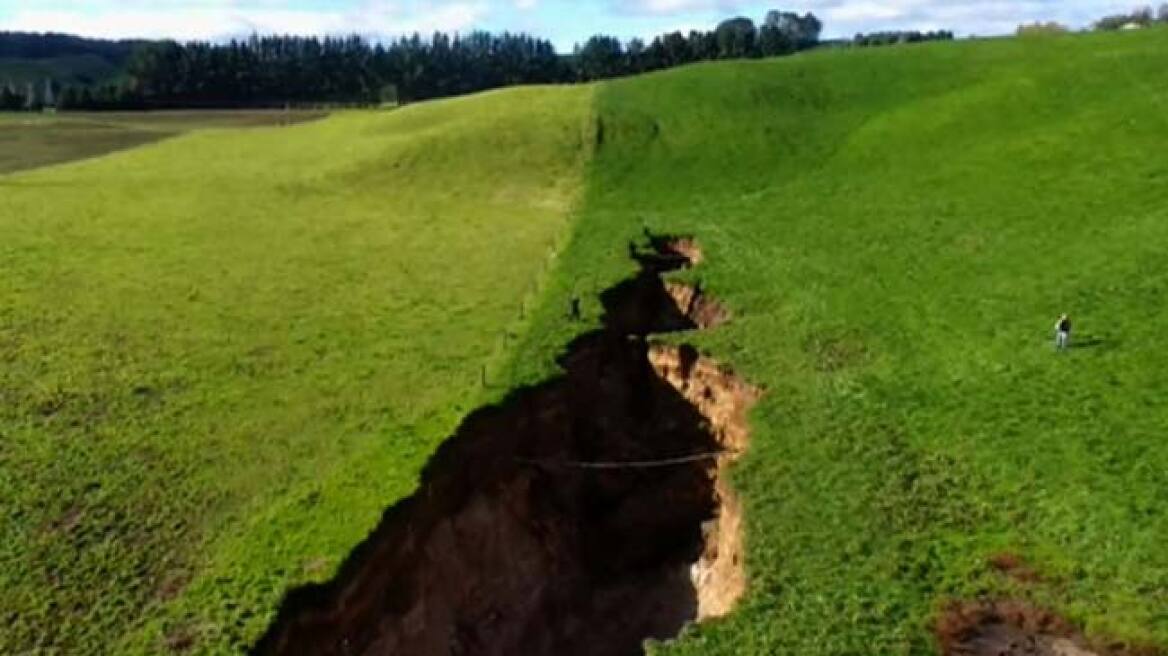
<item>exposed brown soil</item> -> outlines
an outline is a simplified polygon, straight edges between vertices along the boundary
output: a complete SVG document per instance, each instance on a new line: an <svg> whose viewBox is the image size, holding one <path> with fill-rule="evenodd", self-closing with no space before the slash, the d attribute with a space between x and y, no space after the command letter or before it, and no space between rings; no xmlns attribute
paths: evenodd
<svg viewBox="0 0 1168 656"><path fill-rule="evenodd" d="M703 329L711 328L726 323L730 318L729 312L721 304L707 296L700 287L694 287L675 282L667 282L666 291L676 306L679 312L691 321L696 328Z"/></svg>
<svg viewBox="0 0 1168 656"><path fill-rule="evenodd" d="M1019 556L1009 552L996 554L989 559L989 563L994 569L1016 581L1027 584L1040 582L1043 578Z"/></svg>
<svg viewBox="0 0 1168 656"><path fill-rule="evenodd" d="M190 577L189 573L181 570L167 574L159 585L154 594L155 598L161 601L169 601L178 597L188 585L190 581Z"/></svg>
<svg viewBox="0 0 1168 656"><path fill-rule="evenodd" d="M690 237L662 235L654 235L646 230L645 236L649 246L648 250L641 249L631 241L629 245L629 256L641 265L642 269L658 274L696 266L702 262L704 255L696 240Z"/></svg>
<svg viewBox="0 0 1168 656"><path fill-rule="evenodd" d="M1154 649L1118 644L1091 644L1076 627L1068 621L1050 612L1016 601L955 602L937 619L936 632L943 656L1155 656L1161 653Z"/></svg>
<svg viewBox="0 0 1168 656"><path fill-rule="evenodd" d="M184 653L190 651L195 645L195 638L192 632L187 628L183 627L172 631L165 636L163 640L166 650L172 653Z"/></svg>
<svg viewBox="0 0 1168 656"><path fill-rule="evenodd" d="M698 620L727 615L745 591L746 584L741 504L729 483L728 468L749 447L749 436L747 414L760 395L758 390L689 348L656 345L650 348L649 359L657 375L676 390L706 418L718 444L726 450L726 456L717 460L714 490L718 513L704 527L705 548L701 557L692 567L692 577L698 592Z"/></svg>
<svg viewBox="0 0 1168 656"><path fill-rule="evenodd" d="M659 252L670 253L682 256L688 262L688 266L697 266L702 262L703 253L696 240L690 237L665 236L657 237L650 235L649 240L652 247Z"/></svg>
<svg viewBox="0 0 1168 656"><path fill-rule="evenodd" d="M85 516L85 511L82 505L75 503L68 508L61 516L51 521L47 522L42 531L48 533L57 534L62 533L66 534L72 532L81 522Z"/></svg>
<svg viewBox="0 0 1168 656"><path fill-rule="evenodd" d="M642 265L643 273L603 294L605 328L573 341L560 361L565 374L538 386L513 392L502 404L474 412L426 465L418 493L388 510L374 533L352 553L333 582L292 591L256 654L581 654L641 654L646 638L671 639L687 622L726 614L746 588L742 565L741 509L723 474L748 444L746 417L759 392L689 348L651 346L645 338L652 333L696 328L705 321L668 292L658 273L691 264L664 240L653 240L650 253L629 248ZM691 255L700 251L688 240Z"/></svg>

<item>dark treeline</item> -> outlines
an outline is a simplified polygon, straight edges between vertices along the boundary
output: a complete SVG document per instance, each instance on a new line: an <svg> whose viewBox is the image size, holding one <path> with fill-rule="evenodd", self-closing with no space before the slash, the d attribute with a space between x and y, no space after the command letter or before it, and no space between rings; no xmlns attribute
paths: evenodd
<svg viewBox="0 0 1168 656"><path fill-rule="evenodd" d="M386 43L371 43L361 38L259 37L222 43L190 42L103 41L58 34L0 33L0 59L37 60L83 55L99 56L125 72L117 82L98 84L62 84L52 78L38 84L14 84L0 77L0 110L80 109L205 108L393 104L457 95L510 85L590 81L659 70L693 62L779 56L818 46L823 25L814 15L771 10L759 25L744 16L724 21L711 31L672 32L647 42L599 35L576 47L571 55L558 55L549 41L522 34L416 35ZM872 46L954 39L953 31L890 31L856 35L852 40L833 41L831 45ZM1094 29L1121 29L1168 21L1168 3L1154 11L1150 6L1098 20ZM1038 24L1021 28L1019 33L1052 28Z"/></svg>
<svg viewBox="0 0 1168 656"><path fill-rule="evenodd" d="M46 59L73 56L94 55L117 65L124 65L139 47L148 42L139 40L123 40L117 41L86 38L63 34L50 33L0 32L0 59Z"/></svg>
<svg viewBox="0 0 1168 656"><path fill-rule="evenodd" d="M46 81L43 91L33 84L29 83L22 88L8 82L0 84L0 111L38 111L47 106L54 106L54 84L50 81Z"/></svg>
<svg viewBox="0 0 1168 656"><path fill-rule="evenodd" d="M384 45L373 45L360 38L254 37L221 45L167 42L140 50L130 62L128 72L141 102L149 106L216 107L318 104L371 104L412 101L461 94L513 84L562 82L564 66L551 43L524 35L475 33L466 36L438 34L424 40L417 35Z"/></svg>
<svg viewBox="0 0 1168 656"><path fill-rule="evenodd" d="M675 32L657 37L647 44L637 38L625 44L613 37L596 36L575 49L570 72L573 80L586 81L647 72L700 61L769 57L789 54L817 46L823 25L812 13L801 15L789 12L770 11L760 26L742 16L724 21L713 31L692 31L687 34Z"/></svg>
<svg viewBox="0 0 1168 656"><path fill-rule="evenodd" d="M373 45L360 38L258 37L223 44L160 42L139 45L127 62L125 79L116 83L83 86L29 85L23 89L0 83L0 109L38 110L47 106L65 110L103 110L160 108L227 108L320 105L368 105L419 100L462 94L501 86L566 81L565 64L550 42L523 35L475 33L466 36L437 34L424 40L417 35L390 43Z"/></svg>
<svg viewBox="0 0 1168 656"><path fill-rule="evenodd" d="M924 32L916 31L887 31L864 34L860 33L856 34L852 41L853 45L864 47L869 46L878 46L931 41L948 41L954 39L954 32L946 30Z"/></svg>
<svg viewBox="0 0 1168 656"><path fill-rule="evenodd" d="M70 58L77 59L101 60L109 71L124 70L135 53L150 43L140 40L121 40L117 41L85 38L70 35L53 33L0 32L0 111L38 110L57 105L62 91L67 87L60 79L49 78L35 83L27 82L17 84L4 77L4 63L24 64L51 61L58 62L57 67L66 69L79 67L78 63L66 63ZM87 74L78 69L70 76L90 83L78 85L87 89L95 86ZM118 100L117 86L112 84L107 92L114 91L111 106ZM94 91L87 91L93 97ZM119 100L127 101L128 97Z"/></svg>
<svg viewBox="0 0 1168 656"><path fill-rule="evenodd" d="M5 78L5 64L25 65L46 62L56 62L55 67L71 73L65 77L83 80L83 83L71 85L78 91L83 87L90 98L102 93L110 94L109 106L130 106L130 94L122 94L117 85L110 84L103 87L89 79L88 75L76 68L83 65L70 60L102 60L110 72L124 71L132 57L150 42L139 40L115 40L94 39L54 33L0 32L0 111L38 110L58 106L62 91L71 87L58 78L49 77L36 83L26 82L19 84Z"/></svg>
<svg viewBox="0 0 1168 656"><path fill-rule="evenodd" d="M359 37L329 38L273 36L219 43L138 42L131 45L123 80L105 85L64 86L51 82L19 88L0 79L0 109L38 110L47 107L88 110L157 108L217 108L401 103L456 95L516 84L565 83L610 78L656 70L699 61L777 56L816 46L823 26L814 15L771 11L760 26L747 18L730 18L712 31L664 34L648 43L635 39L626 43L609 36L595 36L566 56L558 55L550 41L520 34L416 35L386 43L371 43ZM46 34L53 42L39 46L23 45L23 56L57 55L74 44ZM111 51L124 52L128 42L109 42Z"/></svg>
<svg viewBox="0 0 1168 656"><path fill-rule="evenodd" d="M44 85L14 85L0 79L0 110L38 110L45 108L96 110L156 108L219 108L300 105L361 105L418 100L460 94L514 84L563 82L569 77L565 63L550 42L524 35L475 33L463 35L436 34L426 40L417 35L387 44L372 44L360 38L258 37L221 44L194 42L184 44L168 41L136 44L124 61L125 79L101 85L61 85L47 79Z"/></svg>
<svg viewBox="0 0 1168 656"><path fill-rule="evenodd" d="M130 62L131 94L122 89L120 101L152 107L221 107L319 104L371 104L420 101L518 84L565 83L625 76L698 61L783 55L816 45L822 26L814 16L772 11L760 27L748 18L729 19L710 32L673 33L656 38L649 44L634 39L626 44L613 37L595 36L566 57L557 54L551 42L524 35L475 32L467 36L436 34L427 39L416 35L386 44L371 44L360 38L324 39L297 37L258 37L220 45L167 42L140 50ZM70 96L66 89L61 99L64 106L91 106L85 98ZM119 96L111 91L103 99Z"/></svg>

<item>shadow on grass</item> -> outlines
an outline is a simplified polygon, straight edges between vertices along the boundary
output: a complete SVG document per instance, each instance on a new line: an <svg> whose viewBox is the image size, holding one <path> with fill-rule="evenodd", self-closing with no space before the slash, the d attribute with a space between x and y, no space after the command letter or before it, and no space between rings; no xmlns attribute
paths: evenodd
<svg viewBox="0 0 1168 656"><path fill-rule="evenodd" d="M1087 349L1093 349L1112 350L1119 345L1115 340L1092 336L1086 336L1080 339L1071 341L1069 348L1074 350Z"/></svg>

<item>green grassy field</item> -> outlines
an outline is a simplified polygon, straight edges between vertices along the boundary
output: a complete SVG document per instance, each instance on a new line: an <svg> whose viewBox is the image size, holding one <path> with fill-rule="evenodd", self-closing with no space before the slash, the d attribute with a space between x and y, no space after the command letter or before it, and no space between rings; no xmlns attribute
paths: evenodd
<svg viewBox="0 0 1168 656"><path fill-rule="evenodd" d="M206 653L239 650L261 632L289 582L325 577L376 520L387 500L410 493L418 468L465 412L496 391L480 387L482 367L492 376L506 354L506 332L521 326L521 305L536 289L565 231L588 151L585 88L559 91L522 90L386 113L352 113L299 127L201 132L110 157L0 178L0 495L5 501L0 533L0 653L154 653L189 644Z"/></svg>
<svg viewBox="0 0 1168 656"><path fill-rule="evenodd" d="M566 328L555 312L570 286L600 289L628 271L618 245L647 225L655 231L698 235L707 258L695 274L737 317L723 329L686 337L769 390L754 415L754 447L736 473L747 507L750 594L733 618L701 627L666 652L680 654L926 654L934 651L930 619L945 601L988 595L1026 598L1064 613L1098 636L1168 645L1168 411L1163 402L1168 354L1158 341L1168 266L1162 252L1168 237L1168 83L1165 33L1079 37L1032 42L1008 40L819 54L770 62L709 65L608 84L596 100L607 138L592 165L574 240L551 287L558 294L531 332L533 345L549 352ZM1024 586L994 572L987 560L1006 551L1030 562L1042 581ZM1079 349L1053 353L1053 323L1062 310L1075 316Z"/></svg>
<svg viewBox="0 0 1168 656"><path fill-rule="evenodd" d="M286 125L320 118L322 113L306 111L287 112L274 110L270 111L187 111L36 114L0 114L0 174L89 158L154 142L200 129Z"/></svg>
<svg viewBox="0 0 1168 656"><path fill-rule="evenodd" d="M1065 614L1099 637L1168 645L1168 464L1165 353L1156 340L1168 267L1161 253L1168 236L1168 76L1163 29L1132 33L824 52L772 61L708 64L590 87L513 90L382 114L351 113L292 128L202 132L106 158L0 178L0 495L9 500L0 533L0 614L15 628L0 634L0 652L231 653L257 637L289 583L324 579L392 501L410 493L419 465L465 413L511 386L543 379L566 340L589 327L564 318L569 296L580 295L591 320L600 314L595 294L632 271L624 245L643 230L695 234L705 249L704 265L688 273L734 311L734 321L715 330L682 336L768 390L753 415L753 448L734 473L746 506L749 592L734 616L693 628L663 654L934 654L930 620L946 601L986 595L1027 599ZM987 561L1003 551L1021 555L1040 576L1027 584L1000 575ZM1078 348L1056 355L1050 327L1063 310L1075 316Z"/></svg>

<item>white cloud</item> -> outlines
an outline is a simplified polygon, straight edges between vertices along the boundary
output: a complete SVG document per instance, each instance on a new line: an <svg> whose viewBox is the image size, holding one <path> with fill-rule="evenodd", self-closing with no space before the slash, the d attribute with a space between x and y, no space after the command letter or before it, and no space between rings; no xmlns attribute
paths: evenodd
<svg viewBox="0 0 1168 656"><path fill-rule="evenodd" d="M396 35L414 32L465 31L480 22L490 11L488 0L400 3L366 2L352 9L286 9L277 0L250 0L243 2L228 0L137 2L131 1L116 6L103 3L98 7L37 9L19 5L8 18L0 22L0 29L20 31L55 31L110 38L132 37L190 39L214 39L253 33Z"/></svg>
<svg viewBox="0 0 1168 656"><path fill-rule="evenodd" d="M742 14L760 21L768 8L816 13L825 22L826 32L833 35L849 35L854 32L882 29L951 29L964 34L973 33L984 34L1010 32L1018 23L1039 20L1059 20L1075 26L1082 26L1103 15L1126 10L1133 6L1162 0L788 0L741 0L610 0L611 12L616 15L669 17L687 15L714 15L725 17Z"/></svg>
<svg viewBox="0 0 1168 656"><path fill-rule="evenodd" d="M613 13L629 15L646 15L665 16L684 13L716 11L728 16L736 13L746 3L736 0L616 0L612 5Z"/></svg>
<svg viewBox="0 0 1168 656"><path fill-rule="evenodd" d="M1057 20L1077 27L1082 26L1106 14L1125 10L1139 0L811 0L805 4L823 19L829 34L847 35L853 32L881 29L951 29L961 34L997 34L1011 32L1018 24L1038 20Z"/></svg>
<svg viewBox="0 0 1168 656"><path fill-rule="evenodd" d="M899 3L860 1L858 2L849 2L834 6L827 7L823 14L822 18L830 22L864 22L890 20L902 17L907 12L906 3Z"/></svg>
<svg viewBox="0 0 1168 656"><path fill-rule="evenodd" d="M1105 14L1126 10L1132 5L1162 0L0 0L0 30L57 31L104 37L169 37L179 39L210 39L259 33L397 35L410 32L465 31L473 28L520 29L555 38L562 49L594 32L650 38L670 29L711 29L720 19L742 14L760 21L768 8L815 12L824 21L826 36L849 36L855 32L894 29L951 29L960 34L991 34L1009 32L1019 23L1053 19L1080 27Z"/></svg>

